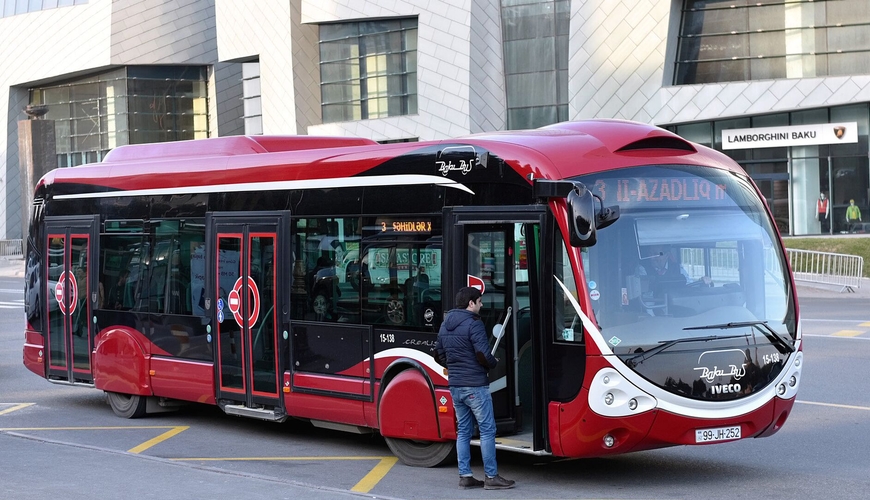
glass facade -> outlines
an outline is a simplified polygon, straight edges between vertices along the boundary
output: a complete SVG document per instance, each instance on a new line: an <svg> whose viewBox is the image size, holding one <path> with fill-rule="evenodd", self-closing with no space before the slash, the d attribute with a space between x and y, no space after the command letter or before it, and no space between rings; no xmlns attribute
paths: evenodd
<svg viewBox="0 0 870 500"><path fill-rule="evenodd" d="M870 2L862 0L684 0L676 65L675 84L691 84L736 81L864 74L870 73Z"/></svg>
<svg viewBox="0 0 870 500"><path fill-rule="evenodd" d="M566 0L502 0L501 9L505 75L505 86L507 98L507 123L509 129L523 129L540 127L568 119L568 43L570 12L570 2Z"/></svg>
<svg viewBox="0 0 870 500"><path fill-rule="evenodd" d="M865 215L870 207L870 163L868 159L868 132L870 128L870 104L862 103L853 105L696 123L675 125L666 128L691 141L722 151L740 164L752 178L765 198L771 210L780 233L784 235L828 234L863 231L863 227L856 227L846 220L846 211L852 201ZM723 150L722 135L723 130L857 122L858 143Z"/></svg>
<svg viewBox="0 0 870 500"><path fill-rule="evenodd" d="M320 28L320 67L323 123L327 123L417 114L417 17L360 22L322 24Z"/></svg>
<svg viewBox="0 0 870 500"><path fill-rule="evenodd" d="M6 17L33 12L75 5L87 4L89 0L0 0L0 6L3 6L0 10L0 17Z"/></svg>
<svg viewBox="0 0 870 500"><path fill-rule="evenodd" d="M47 106L46 120L54 120L59 168L100 161L108 151L120 145L204 138L208 137L207 101L207 70L203 67L151 67L126 67L61 83L30 89L30 104Z"/></svg>

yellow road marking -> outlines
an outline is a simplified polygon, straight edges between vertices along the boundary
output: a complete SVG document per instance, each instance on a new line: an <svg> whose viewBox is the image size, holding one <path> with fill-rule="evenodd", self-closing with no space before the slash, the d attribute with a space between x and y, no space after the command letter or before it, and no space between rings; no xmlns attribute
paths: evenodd
<svg viewBox="0 0 870 500"><path fill-rule="evenodd" d="M864 333L864 331L850 330L841 330L831 334L832 336L843 337L855 337Z"/></svg>
<svg viewBox="0 0 870 500"><path fill-rule="evenodd" d="M22 404L17 404L14 406L10 408L8 408L4 410L0 410L0 415L3 415L8 414L13 412L30 406L35 405L35 403L20 403Z"/></svg>
<svg viewBox="0 0 870 500"><path fill-rule="evenodd" d="M866 327L870 327L870 322L864 322L862 323L861 323L857 326Z"/></svg>
<svg viewBox="0 0 870 500"><path fill-rule="evenodd" d="M396 463L399 460L395 457L385 457L361 480L351 489L351 491L367 493L376 486L379 481L383 478Z"/></svg>
<svg viewBox="0 0 870 500"><path fill-rule="evenodd" d="M176 426L170 430L129 450L127 451L130 453L137 454L166 440L190 428L187 426Z"/></svg>
<svg viewBox="0 0 870 500"><path fill-rule="evenodd" d="M213 457L173 458L170 460L179 461L323 461L346 460L379 460L378 464L351 489L351 491L367 493L377 485L397 462L397 458L393 456L347 456L343 457Z"/></svg>
<svg viewBox="0 0 870 500"><path fill-rule="evenodd" d="M370 456L358 456L336 457L276 457L201 457L179 458L172 458L169 460L180 461L320 461L343 460L383 460L396 457Z"/></svg>
<svg viewBox="0 0 870 500"><path fill-rule="evenodd" d="M0 428L0 431L42 431L65 430L119 430L142 429L173 429L178 426L104 426L92 426L90 427L82 426L80 427L33 427L11 428Z"/></svg>
<svg viewBox="0 0 870 500"><path fill-rule="evenodd" d="M798 400L797 403L812 405L832 407L847 409L854 409L859 410L870 411L870 407L847 405L828 403L817 402L803 401Z"/></svg>

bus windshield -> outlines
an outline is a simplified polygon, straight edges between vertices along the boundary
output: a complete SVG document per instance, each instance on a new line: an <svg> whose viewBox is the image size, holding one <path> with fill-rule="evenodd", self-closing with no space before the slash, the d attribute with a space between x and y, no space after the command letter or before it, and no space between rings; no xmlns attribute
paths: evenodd
<svg viewBox="0 0 870 500"><path fill-rule="evenodd" d="M762 201L746 177L724 170L686 166L644 166L583 176L576 179L584 183L608 205L618 204L622 215L612 226L598 232L598 243L584 251L583 265L595 318L605 340L613 351L626 361L641 353L655 354L665 344L671 349L698 348L697 341L728 337L737 343L778 344L794 341L796 333L791 285L779 241Z"/></svg>

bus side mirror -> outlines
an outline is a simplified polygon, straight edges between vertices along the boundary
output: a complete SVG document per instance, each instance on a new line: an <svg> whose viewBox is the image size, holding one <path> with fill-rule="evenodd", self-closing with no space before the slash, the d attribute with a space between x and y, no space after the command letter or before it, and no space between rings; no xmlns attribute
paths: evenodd
<svg viewBox="0 0 870 500"><path fill-rule="evenodd" d="M569 239L570 245L576 247L590 247L596 244L595 205L595 199L592 194L583 183L576 182L571 190L568 194L566 202L568 211Z"/></svg>
<svg viewBox="0 0 870 500"><path fill-rule="evenodd" d="M614 223L620 216L619 206L615 205L608 207L603 207L603 200L598 196L593 194L582 182L559 180L534 179L533 190L536 198L566 198L568 220L569 242L572 247L589 247L596 244L596 230L604 228Z"/></svg>

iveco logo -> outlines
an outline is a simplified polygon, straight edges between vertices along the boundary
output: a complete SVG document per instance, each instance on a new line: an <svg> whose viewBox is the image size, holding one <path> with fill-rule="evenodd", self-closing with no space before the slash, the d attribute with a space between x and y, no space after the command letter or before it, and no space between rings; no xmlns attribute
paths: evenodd
<svg viewBox="0 0 870 500"><path fill-rule="evenodd" d="M710 390L712 394L720 394L739 393L741 390L741 384L720 384L711 386Z"/></svg>

